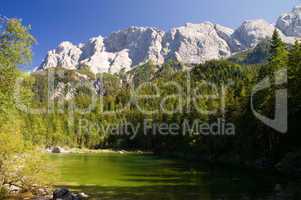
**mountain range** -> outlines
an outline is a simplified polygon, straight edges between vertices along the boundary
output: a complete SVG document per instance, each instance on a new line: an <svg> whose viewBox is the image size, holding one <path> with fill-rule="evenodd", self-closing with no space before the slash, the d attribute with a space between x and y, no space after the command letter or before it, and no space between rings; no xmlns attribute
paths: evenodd
<svg viewBox="0 0 301 200"><path fill-rule="evenodd" d="M90 39L88 42L75 45L67 41L62 42L56 49L49 51L44 60L36 71L57 67L61 67L67 69L79 69L84 66L89 68L94 74L106 72L111 73L117 73L122 70L128 71L140 65L150 61L158 66L171 59L176 60L185 64L199 64L209 60L229 57L235 54L255 47L261 41L272 36L273 31L277 28L283 40L287 43L292 43L297 39L301 38L301 6L297 6L291 11L280 16L275 24L271 24L262 19L244 21L241 26L235 30L221 25L208 22L197 24L188 23L181 27L173 28L170 31L166 32L156 28L146 27L130 27L127 29L112 33L107 37L98 36Z"/></svg>

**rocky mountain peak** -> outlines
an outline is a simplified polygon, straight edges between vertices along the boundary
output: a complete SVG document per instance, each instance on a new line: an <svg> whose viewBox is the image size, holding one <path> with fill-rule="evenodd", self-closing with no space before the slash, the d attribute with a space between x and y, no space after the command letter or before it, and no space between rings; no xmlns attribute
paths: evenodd
<svg viewBox="0 0 301 200"><path fill-rule="evenodd" d="M291 12L285 13L280 16L277 21L276 27L282 31L286 36L299 37L301 37L301 6L296 6Z"/></svg>
<svg viewBox="0 0 301 200"><path fill-rule="evenodd" d="M99 36L91 39L87 42L79 45L74 45L70 42L63 42L54 50L49 51L42 64L38 69L41 70L53 67L62 67L68 69L77 69L84 65L89 67L93 73L101 73L103 72L116 73L123 69L127 71L141 64L151 61L159 66L170 59L174 59L187 64L195 64L202 63L208 60L222 58L230 56L234 53L255 47L261 41L272 36L273 32L277 27L282 38L285 42L292 43L297 37L301 37L301 6L297 6L290 12L284 14L279 17L276 27L262 19L244 21L241 26L235 30L221 25L210 22L197 23L186 23L184 26L172 28L168 33L156 28L132 26L126 29L114 32L107 37Z"/></svg>
<svg viewBox="0 0 301 200"><path fill-rule="evenodd" d="M105 50L104 47L104 38L102 36L98 36L98 37L91 38L86 44L82 44L79 46L82 52L80 59L80 60L84 60L90 57L95 54L103 52Z"/></svg>
<svg viewBox="0 0 301 200"><path fill-rule="evenodd" d="M234 43L232 45L233 50L235 51L239 51L255 47L258 43L264 39L269 38L270 38L273 33L275 29L275 27L266 21L262 19L259 19L255 20L248 20L243 22L241 26L238 29L237 28L233 34Z"/></svg>
<svg viewBox="0 0 301 200"><path fill-rule="evenodd" d="M166 59L175 59L181 62L186 63L194 63L192 64L202 63L207 60L220 58L228 56L232 53L227 43L220 35L224 34L225 35L229 34L229 29L222 29L220 25L219 33L216 29L216 25L210 22L203 22L205 23L196 24L188 23L184 26L176 28L173 28L170 32L166 33L165 42L165 48L169 50L166 56Z"/></svg>
<svg viewBox="0 0 301 200"><path fill-rule="evenodd" d="M293 12L301 12L301 5L297 5L299 6L295 6L293 9Z"/></svg>
<svg viewBox="0 0 301 200"><path fill-rule="evenodd" d="M58 46L57 51L62 51L74 48L75 47L71 42L67 41L65 41L61 42Z"/></svg>
<svg viewBox="0 0 301 200"><path fill-rule="evenodd" d="M164 35L164 32L158 29L149 27L137 27L133 26L129 28L121 31L112 33L109 37L104 40L107 51L115 53L127 49L129 53L129 57L131 60L133 65L138 65L146 62L151 59L153 62L162 64L165 61L161 54L162 46L162 39Z"/></svg>
<svg viewBox="0 0 301 200"><path fill-rule="evenodd" d="M67 41L63 41L65 42L60 43L56 49L54 50L49 51L46 57L40 67L40 68L45 69L47 69L53 67L53 66L58 67L63 67L67 69L76 69L77 64L79 59L82 52L81 51L78 47Z"/></svg>

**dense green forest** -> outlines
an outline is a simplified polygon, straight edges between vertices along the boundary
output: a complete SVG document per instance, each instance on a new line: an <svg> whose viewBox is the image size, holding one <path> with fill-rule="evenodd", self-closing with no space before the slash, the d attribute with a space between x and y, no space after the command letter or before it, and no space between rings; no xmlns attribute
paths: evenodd
<svg viewBox="0 0 301 200"><path fill-rule="evenodd" d="M38 145L44 145L48 146L59 145L83 148L107 148L151 151L161 155L170 155L188 159L199 160L217 161L249 165L259 162L261 167L273 166L287 156L298 156L299 146L299 139L297 125L300 113L300 93L298 89L300 82L300 65L301 59L300 43L296 42L293 46L287 45L282 42L276 30L272 39L264 41L252 50L238 54L227 60L212 60L200 65L188 66L174 61L170 61L162 66L155 66L150 62L138 67L127 73L92 75L84 65L79 72L89 77L88 81L97 80L102 83L101 94L95 99L96 103L90 112L82 114L76 111L73 107L86 108L91 104L93 96L78 77L77 72L60 69L56 69L35 73L29 77L35 95L33 105L49 106L49 98L47 98L49 74L53 76L55 89L61 82L72 85L81 84L74 92L75 96L72 101L60 98L56 98L53 103L52 112L40 115L32 115L27 118L30 122L32 129L24 133L26 138ZM274 73L280 70L287 70L289 83L281 86L274 86L256 93L254 103L257 111L271 118L274 117L276 89L288 87L288 108L289 128L286 133L281 133L267 126L255 117L251 109L251 100L252 90L256 84L268 76L272 82L276 81ZM235 125L235 134L204 134L194 127L196 119L209 124L216 123L218 119L222 119ZM152 126L145 129L145 123L153 125L165 123L171 125L175 123L182 125L172 134L156 134L156 127ZM116 125L121 130L126 130L126 134L112 134ZM127 126L128 122L137 128L136 132L131 127ZM221 100L224 100L225 108L221 109ZM215 99L209 96L215 94ZM214 112L199 112L201 111L216 111Z"/></svg>
<svg viewBox="0 0 301 200"><path fill-rule="evenodd" d="M0 107L1 111L0 146L0 189L3 184L29 183L38 182L37 177L42 177L45 170L40 169L41 156L36 153L36 147L61 146L96 149L105 148L151 151L159 155L168 155L186 159L225 163L241 166L266 168L275 167L285 173L301 175L301 151L299 142L301 138L298 132L298 126L301 116L301 91L301 44L297 42L293 45L283 44L276 30L271 40L264 41L252 50L238 54L228 59L209 61L203 64L188 66L171 60L162 66L156 66L150 62L136 68L129 72L122 71L118 74L92 74L85 65L78 71L66 70L59 68L36 72L29 74L19 71L17 67L31 60L31 47L36 41L29 33L29 27L23 27L18 20L2 20L0 40ZM274 74L280 70L287 70L288 82L280 87L288 88L288 132L281 133L267 126L255 117L250 107L251 103L252 90L256 84L267 77L276 82ZM147 123L152 124L184 124L191 128L196 119L209 124L216 123L221 118L235 126L235 131L230 134L205 134L196 129L186 129L182 125L171 134L156 134L156 126L149 126L145 132L145 127L139 125ZM280 86L273 86L256 94L254 104L255 110L273 119L275 107L275 95ZM53 92L62 82L70 87L61 89L64 95L53 97ZM22 170L11 167L10 163L16 162L16 154L23 166ZM98 80L100 89L95 93L87 87ZM130 134L112 134L112 128L116 126ZM96 105L88 112L78 112L90 106L92 101ZM17 97L15 93L17 79L21 82ZM10 170L18 170L17 177L10 177ZM131 123L139 128L134 132L127 124ZM71 88L73 95L70 99L66 97ZM203 99L202 93L209 97ZM31 112L37 109L41 112ZM214 112L200 112L200 110ZM25 177L21 182L20 177Z"/></svg>

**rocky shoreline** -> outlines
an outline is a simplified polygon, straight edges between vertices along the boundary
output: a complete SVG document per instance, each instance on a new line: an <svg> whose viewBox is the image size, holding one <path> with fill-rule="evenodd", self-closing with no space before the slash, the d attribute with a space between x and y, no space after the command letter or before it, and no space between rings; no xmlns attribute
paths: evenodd
<svg viewBox="0 0 301 200"><path fill-rule="evenodd" d="M80 193L74 193L69 190L66 188L60 188L53 191L53 189L47 188L40 189L42 188L38 189L34 192L29 192L12 194L6 199L13 200L20 200L18 199L27 200L84 200L89 198L89 195L86 194L82 192Z"/></svg>
<svg viewBox="0 0 301 200"><path fill-rule="evenodd" d="M54 189L53 187L34 185L29 189L25 190L21 187L13 185L4 185L4 195L5 199L16 200L22 199L23 200L58 200L56 199L65 200L78 200L87 199L89 196L84 193L74 193L70 191L66 188ZM55 146L50 147L40 147L39 150L40 152L48 154L99 154L104 153L127 154L145 154L149 152L135 151L116 150L106 149L100 149L96 150L86 149L74 148ZM2 199L1 192L0 194L0 199Z"/></svg>
<svg viewBox="0 0 301 200"><path fill-rule="evenodd" d="M41 151L45 153L63 154L76 153L82 154L87 153L110 153L127 154L151 154L151 152L146 152L137 150L137 151L116 150L110 149L98 149L94 150L90 149L71 148L65 147L55 146L53 147L47 147L42 149Z"/></svg>
<svg viewBox="0 0 301 200"><path fill-rule="evenodd" d="M25 196L19 196L15 198L9 198L7 199L16 200L20 200L18 199L27 200L85 200L90 199L89 195L88 195L84 193L74 193L69 190L65 188L59 188L61 189L56 189L51 195L50 193L42 195L42 193L38 195L33 196L29 196L23 195ZM292 183L287 185L276 184L272 193L262 200L290 200L297 199L294 197L299 197L300 193L298 193L298 186L293 183L292 185ZM244 195L245 199L249 199L249 197ZM47 191L43 191L45 192L47 193Z"/></svg>

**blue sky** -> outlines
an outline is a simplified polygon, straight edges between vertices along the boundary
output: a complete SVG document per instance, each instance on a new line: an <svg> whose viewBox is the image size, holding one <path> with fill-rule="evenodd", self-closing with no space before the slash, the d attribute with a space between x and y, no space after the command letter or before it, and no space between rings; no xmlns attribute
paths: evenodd
<svg viewBox="0 0 301 200"><path fill-rule="evenodd" d="M275 22L280 13L291 10L293 6L301 4L301 0L1 0L0 14L9 17L14 17L22 19L24 24L30 24L32 27L31 33L35 36L38 42L33 49L34 55L33 62L28 66L22 68L28 71L41 63L48 50L55 48L62 41L68 40L76 44L87 41L90 37L99 36L97 35L107 36L110 32L125 28L132 25L139 26L154 26L165 30L191 22L198 23L204 21L210 21L234 28L239 26L245 19L252 19L263 18L272 23Z"/></svg>

